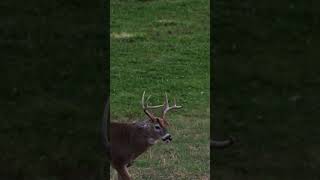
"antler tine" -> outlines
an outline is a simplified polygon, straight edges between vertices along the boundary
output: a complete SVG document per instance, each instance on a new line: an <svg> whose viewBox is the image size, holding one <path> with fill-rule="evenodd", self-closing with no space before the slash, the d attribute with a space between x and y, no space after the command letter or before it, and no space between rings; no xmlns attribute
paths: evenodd
<svg viewBox="0 0 320 180"><path fill-rule="evenodd" d="M144 100L145 95L145 91L144 91L142 96L141 103L143 109L145 109Z"/></svg>
<svg viewBox="0 0 320 180"><path fill-rule="evenodd" d="M169 107L168 99L167 94L165 91L165 102L166 108Z"/></svg>
<svg viewBox="0 0 320 180"><path fill-rule="evenodd" d="M145 107L145 103L144 99L145 95L145 91L144 90L142 97L142 108L145 110L149 109L153 109L158 108L164 106L162 103L162 105L150 106L148 104L149 100L151 96L152 95L149 95L146 101L146 105L147 104Z"/></svg>
<svg viewBox="0 0 320 180"><path fill-rule="evenodd" d="M146 101L147 105L148 105L149 100L151 96L152 95L149 95Z"/></svg>
<svg viewBox="0 0 320 180"><path fill-rule="evenodd" d="M176 98L174 96L174 107L178 108L182 108L182 106L177 106L176 103Z"/></svg>
<svg viewBox="0 0 320 180"><path fill-rule="evenodd" d="M177 106L176 104L176 100L174 97L174 105L171 107L170 107L168 102L167 93L165 93L165 105L162 116L163 116L164 119L166 113L171 110L174 109L178 109L183 107L181 106Z"/></svg>

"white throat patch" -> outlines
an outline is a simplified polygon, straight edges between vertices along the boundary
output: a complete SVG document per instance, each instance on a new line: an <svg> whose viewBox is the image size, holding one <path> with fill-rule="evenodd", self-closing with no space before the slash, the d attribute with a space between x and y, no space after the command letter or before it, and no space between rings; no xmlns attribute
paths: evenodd
<svg viewBox="0 0 320 180"><path fill-rule="evenodd" d="M152 145L156 143L156 140L153 138L148 138L148 140L147 140L149 144L151 144Z"/></svg>

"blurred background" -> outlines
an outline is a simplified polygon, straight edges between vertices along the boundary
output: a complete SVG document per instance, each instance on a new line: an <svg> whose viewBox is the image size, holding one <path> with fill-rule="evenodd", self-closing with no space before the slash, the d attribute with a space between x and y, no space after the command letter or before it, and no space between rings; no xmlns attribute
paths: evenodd
<svg viewBox="0 0 320 180"><path fill-rule="evenodd" d="M254 1L250 0L240 1L228 1L214 0L212 4L213 8L211 12L212 24L212 51L214 63L213 69L214 83L214 122L218 122L219 126L212 129L220 135L233 135L240 141L230 148L223 151L213 151L212 156L215 163L212 172L215 179L224 180L257 180L271 179L275 180L316 179L320 178L318 171L320 164L319 152L320 148L319 116L320 64L318 52L319 38L319 21L320 13L317 8L320 3L301 1Z"/></svg>
<svg viewBox="0 0 320 180"><path fill-rule="evenodd" d="M0 91L0 155L0 179L51 180L97 179L100 172L102 156L101 151L100 127L104 104L107 92L107 81L108 75L107 62L107 28L105 19L106 9L100 1L83 2L74 0L70 1L59 1L41 2L33 0L27 2L15 1L0 1L1 12L0 37L1 56L0 75L1 86Z"/></svg>

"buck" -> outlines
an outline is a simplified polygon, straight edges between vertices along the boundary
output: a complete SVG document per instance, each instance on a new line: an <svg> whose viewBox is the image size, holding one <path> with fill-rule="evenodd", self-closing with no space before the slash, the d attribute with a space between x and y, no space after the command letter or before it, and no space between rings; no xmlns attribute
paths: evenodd
<svg viewBox="0 0 320 180"><path fill-rule="evenodd" d="M117 172L118 176L118 180L131 180L130 176L128 172L128 167L130 167L136 158L147 150L153 145L160 139L165 142L168 143L172 141L171 135L167 132L167 128L169 124L166 117L166 113L170 111L170 110L182 108L182 106L177 106L174 98L174 105L171 107L169 106L167 94L165 94L165 99L163 105L149 106L148 104L149 98L152 96L149 96L145 103L145 92L143 92L142 98L141 102L143 111L147 115L147 119L143 121L134 123L122 123L110 122L110 143L108 143L106 122L108 117L109 110L108 109L108 103L106 106L103 121L103 131L102 129L105 150L108 155L111 165ZM161 117L156 116L149 110L160 108L163 108Z"/></svg>

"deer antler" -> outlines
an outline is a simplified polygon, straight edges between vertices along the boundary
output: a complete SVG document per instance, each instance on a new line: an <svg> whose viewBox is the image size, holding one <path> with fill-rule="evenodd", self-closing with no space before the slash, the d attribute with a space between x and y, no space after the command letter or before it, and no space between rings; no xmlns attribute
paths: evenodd
<svg viewBox="0 0 320 180"><path fill-rule="evenodd" d="M174 97L174 106L170 107L168 102L167 93L165 93L165 98L164 107L162 115L162 118L165 119L165 116L167 112L173 109L179 109L183 107L181 106L177 106L176 104L176 100Z"/></svg>
<svg viewBox="0 0 320 180"><path fill-rule="evenodd" d="M155 116L150 112L149 113L148 109L154 109L159 108L164 106L164 104L155 106L149 106L148 104L149 98L150 100L151 95L149 95L146 101L147 103L146 107L145 104L145 99L144 101L145 97L145 91L144 91L142 96L142 100L141 101L142 107L147 116L153 121L155 120Z"/></svg>

